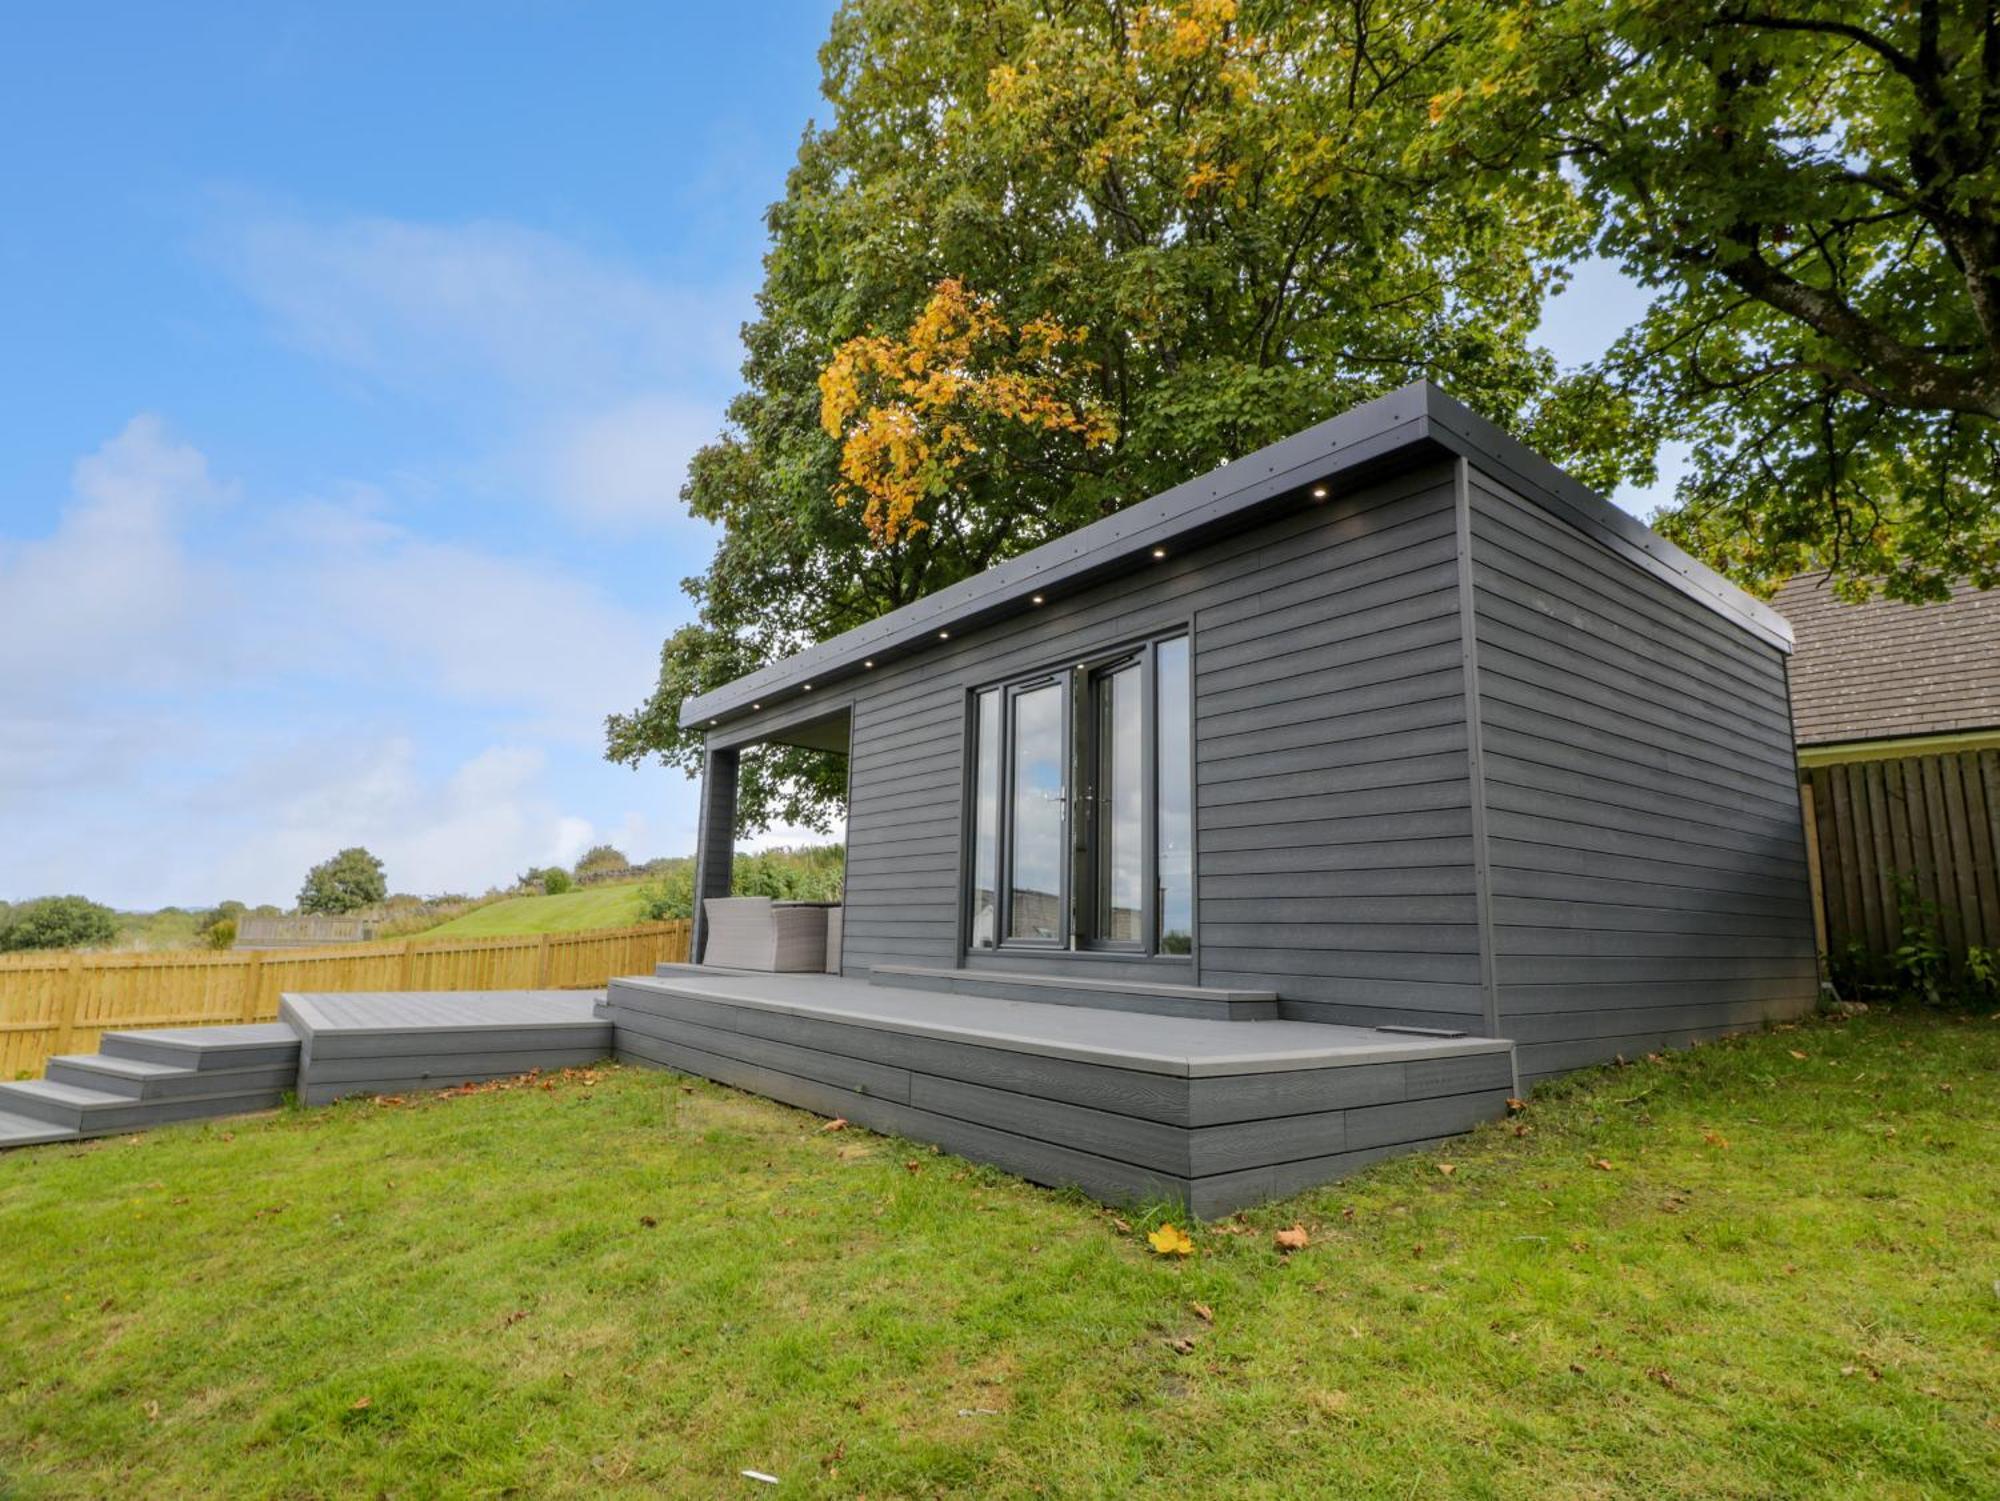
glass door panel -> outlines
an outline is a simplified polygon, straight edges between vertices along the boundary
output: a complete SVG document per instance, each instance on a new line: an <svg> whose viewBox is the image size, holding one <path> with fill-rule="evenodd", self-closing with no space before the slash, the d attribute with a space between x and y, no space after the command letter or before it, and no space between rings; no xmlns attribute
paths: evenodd
<svg viewBox="0 0 2000 1501"><path fill-rule="evenodd" d="M975 705L975 731L973 813L974 825L970 938L972 948L993 949L999 940L1000 832L1002 760L1002 734L1001 693L996 689L979 693Z"/></svg>
<svg viewBox="0 0 2000 1501"><path fill-rule="evenodd" d="M1058 681L1021 691L1013 696L1011 761L1008 938L1058 943L1065 939L1063 875L1065 852L1065 747L1063 687Z"/></svg>
<svg viewBox="0 0 2000 1501"><path fill-rule="evenodd" d="M1156 951L1163 954L1191 954L1193 947L1193 806L1191 695L1188 638L1180 637L1160 642L1155 651L1157 740L1157 828Z"/></svg>
<svg viewBox="0 0 2000 1501"><path fill-rule="evenodd" d="M1091 940L1099 944L1137 946L1143 941L1144 857L1144 815L1143 680L1140 663L1136 661L1093 675L1090 689L1092 717L1090 839L1091 893Z"/></svg>

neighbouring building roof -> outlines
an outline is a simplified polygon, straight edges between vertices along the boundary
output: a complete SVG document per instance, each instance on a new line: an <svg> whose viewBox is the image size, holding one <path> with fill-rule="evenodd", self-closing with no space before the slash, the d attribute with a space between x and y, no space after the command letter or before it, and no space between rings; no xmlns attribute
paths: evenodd
<svg viewBox="0 0 2000 1501"><path fill-rule="evenodd" d="M1836 599L1823 573L1790 579L1772 602L1795 629L1795 651L1790 667L1795 731L1800 746L2000 729L2000 591L1960 586L1948 602L1915 606L1879 599L1855 606Z"/></svg>
<svg viewBox="0 0 2000 1501"><path fill-rule="evenodd" d="M951 633L1021 612L1038 596L1050 599L1163 555L1155 549L1178 548L1251 525L1307 503L1313 485L1362 484L1404 463L1460 456L1641 569L1783 652L1793 648L1785 619L1428 382L1419 380L869 622L682 703L681 727L715 724L783 696L819 689L895 655L924 650Z"/></svg>

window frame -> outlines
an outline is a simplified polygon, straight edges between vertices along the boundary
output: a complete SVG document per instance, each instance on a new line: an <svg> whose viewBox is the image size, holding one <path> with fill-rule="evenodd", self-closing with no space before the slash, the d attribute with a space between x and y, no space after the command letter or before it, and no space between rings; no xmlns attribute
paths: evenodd
<svg viewBox="0 0 2000 1501"><path fill-rule="evenodd" d="M1194 631L1189 621L1085 654L1068 663L978 684L967 690L965 718L964 877L960 903L961 952L968 955L1057 954L1191 965L1198 946L1192 822L1195 810ZM1141 906L1138 939L1130 941L1093 938L1097 873L1096 761L1101 753L1096 727L1096 683L1129 662L1140 672ZM1060 690L1063 744L1061 813L1060 934L1051 938L1019 938L1011 936L1015 831L1015 704L1020 695L1054 685ZM1160 948L1159 913L1160 732L1159 647L1176 640L1187 643L1187 687L1188 805L1190 821L1189 951L1176 953ZM991 693L999 715L995 843L997 883L993 946L974 947L978 877L977 850L981 768L979 758L981 702ZM1089 817L1082 824L1085 786L1090 790Z"/></svg>

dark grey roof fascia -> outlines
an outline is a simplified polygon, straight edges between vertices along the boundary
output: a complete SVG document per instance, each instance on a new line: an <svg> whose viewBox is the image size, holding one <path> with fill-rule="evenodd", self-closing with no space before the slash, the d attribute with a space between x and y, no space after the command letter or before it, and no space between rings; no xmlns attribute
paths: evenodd
<svg viewBox="0 0 2000 1501"><path fill-rule="evenodd" d="M1427 450L1436 455L1465 453L1528 497L1758 636L1789 652L1790 631L1781 618L1428 383L1419 380L869 622L682 703L680 722L684 729L735 714L811 682L816 688L863 669L864 662L920 649L941 631L961 631L1021 609L1031 595L1079 585L1145 559L1152 549L1240 526L1264 510L1295 502L1314 483L1375 471L1400 455Z"/></svg>

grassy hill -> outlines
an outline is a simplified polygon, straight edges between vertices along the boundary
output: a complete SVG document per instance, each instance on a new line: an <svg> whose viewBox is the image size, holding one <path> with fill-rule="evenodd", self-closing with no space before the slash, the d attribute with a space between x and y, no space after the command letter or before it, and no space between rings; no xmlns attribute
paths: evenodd
<svg viewBox="0 0 2000 1501"><path fill-rule="evenodd" d="M600 885L556 895L515 897L482 906L418 935L426 939L454 937L495 937L622 927L644 922L639 899L640 881Z"/></svg>

